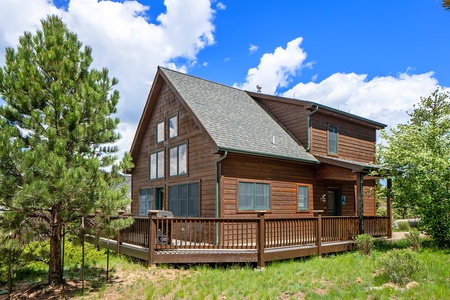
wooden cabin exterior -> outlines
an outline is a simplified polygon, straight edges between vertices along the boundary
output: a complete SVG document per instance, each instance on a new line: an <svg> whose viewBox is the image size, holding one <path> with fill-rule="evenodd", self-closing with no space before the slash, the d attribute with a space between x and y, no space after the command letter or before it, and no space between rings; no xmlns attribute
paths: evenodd
<svg viewBox="0 0 450 300"><path fill-rule="evenodd" d="M163 68L158 69L131 148L131 153L135 166L132 171L132 201L131 212L135 215L147 215L148 210L169 210L177 217L251 218L259 211L265 211L266 218L293 217L312 217L319 212L326 216L376 216L375 179L369 175L371 171L376 170L375 157L376 131L386 125L312 102L247 92Z"/></svg>

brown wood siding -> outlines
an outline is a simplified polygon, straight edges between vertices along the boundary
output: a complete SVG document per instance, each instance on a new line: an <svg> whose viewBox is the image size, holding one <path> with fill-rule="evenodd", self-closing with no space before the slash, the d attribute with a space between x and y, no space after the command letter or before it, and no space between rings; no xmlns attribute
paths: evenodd
<svg viewBox="0 0 450 300"><path fill-rule="evenodd" d="M200 215L206 217L212 217L216 215L215 198L215 188L216 184L215 175L215 161L221 156L214 154L211 144L206 136L203 132L196 124L191 116L165 82L164 83L157 98L152 115L145 129L145 135L140 146L139 153L134 162L136 167L132 170L132 213L139 214L139 193L141 189L147 188L164 187L165 189L163 205L164 209L168 209L168 191L167 187L176 184L182 184L196 182L200 182ZM186 143L188 156L187 175L172 177L168 177L168 148ZM165 150L165 176L163 179L149 180L149 153L160 150ZM168 140L167 131L168 118L178 114L178 137ZM156 144L156 124L163 120L165 123L165 141Z"/></svg>
<svg viewBox="0 0 450 300"><path fill-rule="evenodd" d="M229 154L226 159L222 161L221 193L223 204L221 208L221 216L225 217L238 215L244 217L255 216L255 212L238 211L237 201L238 195L238 185L239 181L265 183L270 184L271 191L270 204L270 216L287 216L298 215L311 216L313 213L313 199L316 195L314 189L315 167L294 162L280 161L270 159L239 155ZM300 185L308 185L309 189L309 211L297 211L297 186Z"/></svg>
<svg viewBox="0 0 450 300"><path fill-rule="evenodd" d="M281 124L306 148L307 146L307 134L308 130L307 125L307 118L310 111L306 110L303 105L296 105L288 103L279 102L263 99L256 100Z"/></svg>
<svg viewBox="0 0 450 300"><path fill-rule="evenodd" d="M360 124L349 121L345 121L336 117L321 113L320 110L311 116L311 138L311 154L328 156L328 145L327 141L328 135L328 124L337 127L338 131L338 153L337 157L350 160L365 162L374 162L374 158L376 141L376 130L372 128L364 126Z"/></svg>

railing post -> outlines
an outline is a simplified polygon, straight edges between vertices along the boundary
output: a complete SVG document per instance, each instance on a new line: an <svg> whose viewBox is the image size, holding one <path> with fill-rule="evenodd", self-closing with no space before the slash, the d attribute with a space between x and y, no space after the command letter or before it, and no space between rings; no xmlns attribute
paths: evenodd
<svg viewBox="0 0 450 300"><path fill-rule="evenodd" d="M317 222L317 230L316 237L317 255L320 256L321 256L322 252L322 248L321 250L322 244L322 234L323 230L322 225L322 217L320 212L318 213Z"/></svg>
<svg viewBox="0 0 450 300"><path fill-rule="evenodd" d="M265 248L265 221L264 214L265 216L265 211L259 211L257 215L259 220L258 225L258 240L257 244L258 262L257 268L260 269L264 269L265 267L265 260L264 256Z"/></svg>
<svg viewBox="0 0 450 300"><path fill-rule="evenodd" d="M117 241L116 247L117 245L116 252L119 256L120 252L120 246L122 242L121 241L122 237L121 236L121 230L118 230L117 233L117 237L116 241Z"/></svg>
<svg viewBox="0 0 450 300"><path fill-rule="evenodd" d="M155 250L156 228L156 216L158 212L157 210L149 210L148 213L149 217L149 221L148 242L149 247L148 254L148 267L155 267L154 257L155 255Z"/></svg>
<svg viewBox="0 0 450 300"><path fill-rule="evenodd" d="M387 236L390 240L392 237L392 208L391 197L392 181L389 177L387 180L387 193L386 197L387 211L388 217L387 232Z"/></svg>

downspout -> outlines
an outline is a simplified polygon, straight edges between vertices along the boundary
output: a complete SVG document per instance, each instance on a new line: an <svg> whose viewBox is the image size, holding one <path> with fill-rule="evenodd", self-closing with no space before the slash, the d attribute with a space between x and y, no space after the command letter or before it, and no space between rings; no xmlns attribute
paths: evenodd
<svg viewBox="0 0 450 300"><path fill-rule="evenodd" d="M226 150L225 152L216 162L216 169L215 167L216 175L216 218L219 218L219 179L220 181L219 174L219 163L224 160L227 156L228 152ZM219 231L218 222L216 225L216 244L218 244L219 240Z"/></svg>
<svg viewBox="0 0 450 300"><path fill-rule="evenodd" d="M311 117L314 113L318 111L319 107L318 105L314 104L311 105L315 107L315 108L312 112L308 114L307 121L307 146L306 151L309 152L311 147Z"/></svg>

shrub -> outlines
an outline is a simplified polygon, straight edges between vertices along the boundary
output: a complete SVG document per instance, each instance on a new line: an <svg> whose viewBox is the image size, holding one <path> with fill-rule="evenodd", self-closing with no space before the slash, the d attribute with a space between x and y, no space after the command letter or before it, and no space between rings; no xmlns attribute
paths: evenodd
<svg viewBox="0 0 450 300"><path fill-rule="evenodd" d="M370 235L366 234L360 234L362 235L358 235L355 240L357 249L361 254L370 256L371 254L374 242L374 238Z"/></svg>
<svg viewBox="0 0 450 300"><path fill-rule="evenodd" d="M410 230L410 226L408 222L398 222L398 227L400 231L408 231Z"/></svg>
<svg viewBox="0 0 450 300"><path fill-rule="evenodd" d="M381 268L383 273L388 277L391 282L397 283L403 285L407 283L411 280L413 274L419 270L417 257L415 253L408 249L395 249L384 253L386 254L381 255L377 263L378 267Z"/></svg>
<svg viewBox="0 0 450 300"><path fill-rule="evenodd" d="M412 250L416 251L420 250L423 240L420 235L420 232L416 230L411 230L411 231L405 234L405 239L408 246L408 247L412 248Z"/></svg>

